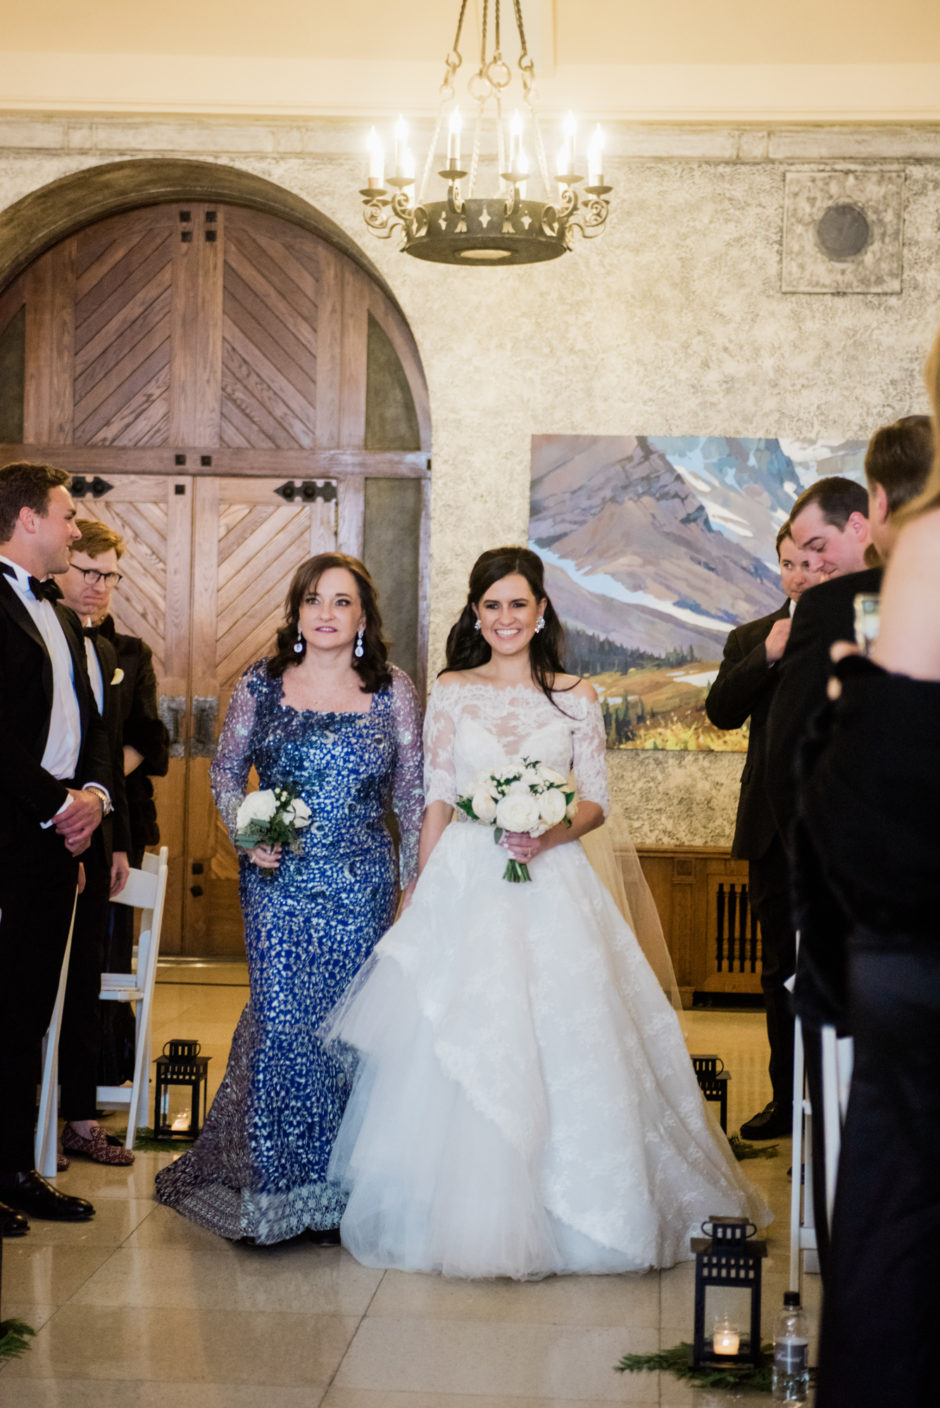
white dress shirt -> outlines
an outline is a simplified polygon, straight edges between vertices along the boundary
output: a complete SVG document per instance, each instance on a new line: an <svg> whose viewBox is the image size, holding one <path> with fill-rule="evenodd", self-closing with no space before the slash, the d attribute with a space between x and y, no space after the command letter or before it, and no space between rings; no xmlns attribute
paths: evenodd
<svg viewBox="0 0 940 1408"><path fill-rule="evenodd" d="M22 566L2 557L14 571L8 579L40 632L52 662L53 676L53 697L48 737L40 765L59 780L74 779L77 770L81 744L81 717L74 682L72 656L62 627L51 602L35 599L29 586L29 574Z"/></svg>

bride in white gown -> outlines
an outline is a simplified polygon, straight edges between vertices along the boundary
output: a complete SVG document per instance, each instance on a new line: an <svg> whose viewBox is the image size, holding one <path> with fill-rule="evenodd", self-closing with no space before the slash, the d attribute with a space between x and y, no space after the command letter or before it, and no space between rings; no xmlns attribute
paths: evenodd
<svg viewBox="0 0 940 1408"><path fill-rule="evenodd" d="M690 1258L689 1239L712 1214L742 1215L763 1226L772 1215L741 1173L718 1124L704 1106L675 1013L617 907L590 865L578 838L601 824L608 805L602 717L592 686L560 671L561 626L543 590L541 559L524 548L502 548L483 554L471 573L468 603L448 639L448 666L432 690L425 726L426 811L421 838L418 883L408 908L383 939L329 1024L329 1034L356 1048L360 1064L329 1168L349 1196L340 1236L353 1255L367 1265L476 1277L643 1271ZM579 801L573 824L555 826L538 839L517 833L494 845L494 830L453 812L476 776L525 755L575 778ZM531 884L503 880L507 852L530 867Z"/></svg>

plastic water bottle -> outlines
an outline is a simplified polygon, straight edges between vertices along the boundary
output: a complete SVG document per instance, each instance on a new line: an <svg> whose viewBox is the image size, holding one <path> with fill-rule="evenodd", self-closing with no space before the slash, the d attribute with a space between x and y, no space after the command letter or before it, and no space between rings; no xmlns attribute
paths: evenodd
<svg viewBox="0 0 940 1408"><path fill-rule="evenodd" d="M801 1306L798 1292L789 1291L784 1293L784 1303L775 1320L773 1338L772 1396L775 1402L795 1408L809 1403L809 1369L808 1356L809 1334L807 1316Z"/></svg>

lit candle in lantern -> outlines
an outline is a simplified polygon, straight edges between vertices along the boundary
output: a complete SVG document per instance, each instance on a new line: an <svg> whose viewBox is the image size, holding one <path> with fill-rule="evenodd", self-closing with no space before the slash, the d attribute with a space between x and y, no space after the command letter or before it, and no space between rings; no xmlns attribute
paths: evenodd
<svg viewBox="0 0 940 1408"><path fill-rule="evenodd" d="M727 1318L715 1324L713 1333L712 1344L714 1355L737 1355L740 1347L740 1335Z"/></svg>
<svg viewBox="0 0 940 1408"><path fill-rule="evenodd" d="M449 161L459 165L460 157L460 143L462 128L462 118L459 108L455 108L449 118L447 156Z"/></svg>
<svg viewBox="0 0 940 1408"><path fill-rule="evenodd" d="M381 188L384 180L384 147L374 127L370 129L367 143L368 157L368 181L377 188Z"/></svg>
<svg viewBox="0 0 940 1408"><path fill-rule="evenodd" d="M602 131L598 124L592 135L588 148L588 185L597 187L604 185L603 170L603 161L604 139Z"/></svg>
<svg viewBox="0 0 940 1408"><path fill-rule="evenodd" d="M413 184L415 175L416 164L414 155L410 148L406 146L403 153L402 160L402 175L409 183Z"/></svg>
<svg viewBox="0 0 940 1408"><path fill-rule="evenodd" d="M510 138L509 171L514 173L523 169L519 165L523 124L522 115L518 110L514 110L510 122Z"/></svg>
<svg viewBox="0 0 940 1408"><path fill-rule="evenodd" d="M403 173L403 162L407 133L407 126L402 116L399 116L395 128L394 155L394 175L399 178Z"/></svg>

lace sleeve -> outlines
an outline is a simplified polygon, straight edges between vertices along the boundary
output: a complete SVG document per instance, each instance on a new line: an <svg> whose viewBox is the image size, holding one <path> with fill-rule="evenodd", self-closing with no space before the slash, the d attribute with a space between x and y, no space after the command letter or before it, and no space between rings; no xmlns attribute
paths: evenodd
<svg viewBox="0 0 940 1408"><path fill-rule="evenodd" d="M586 710L584 718L576 724L573 730L573 771L580 799L597 803L601 806L605 816L609 811L610 804L606 760L606 737L600 703L596 701L585 701Z"/></svg>
<svg viewBox="0 0 940 1408"><path fill-rule="evenodd" d="M399 824L400 842L399 864L400 882L403 889L414 877L417 870L418 844L424 804L422 778L422 738L420 706L416 690L407 675L393 667L392 708L396 740L396 762L392 785L393 807Z"/></svg>
<svg viewBox="0 0 940 1408"><path fill-rule="evenodd" d="M219 739L215 756L210 768L210 781L214 800L230 838L234 844L236 812L246 793L246 784L251 764L251 745L256 709L256 693L259 668L263 668L263 662L257 662L241 677L231 698Z"/></svg>
<svg viewBox="0 0 940 1408"><path fill-rule="evenodd" d="M425 806L439 800L455 807L457 800L456 774L454 753L456 689L443 686L436 682L432 688L424 724L424 760Z"/></svg>

